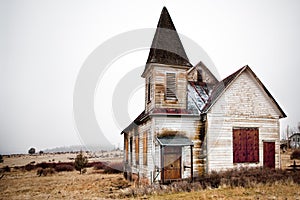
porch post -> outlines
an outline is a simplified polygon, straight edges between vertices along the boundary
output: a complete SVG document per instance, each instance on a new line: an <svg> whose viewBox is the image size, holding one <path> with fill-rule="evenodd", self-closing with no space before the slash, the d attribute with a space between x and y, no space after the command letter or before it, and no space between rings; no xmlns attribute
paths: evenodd
<svg viewBox="0 0 300 200"><path fill-rule="evenodd" d="M161 147L161 180L164 185L164 146L163 145L159 146Z"/></svg>
<svg viewBox="0 0 300 200"><path fill-rule="evenodd" d="M191 152L191 180L193 183L193 145L190 146Z"/></svg>

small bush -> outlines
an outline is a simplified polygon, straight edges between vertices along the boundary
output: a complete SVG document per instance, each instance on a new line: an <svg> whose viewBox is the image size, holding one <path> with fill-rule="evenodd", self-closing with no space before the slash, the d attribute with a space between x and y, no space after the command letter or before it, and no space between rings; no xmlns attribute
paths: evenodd
<svg viewBox="0 0 300 200"><path fill-rule="evenodd" d="M52 168L48 168L44 169L42 168L38 168L37 171L37 175L41 176L44 175L42 176L47 176L49 173L50 175L55 173L54 169Z"/></svg>
<svg viewBox="0 0 300 200"><path fill-rule="evenodd" d="M3 157L0 153L0 163L3 163Z"/></svg>
<svg viewBox="0 0 300 200"><path fill-rule="evenodd" d="M39 168L44 168L42 169L50 168L54 168L56 164L55 163L51 163L44 162L36 164L36 167Z"/></svg>
<svg viewBox="0 0 300 200"><path fill-rule="evenodd" d="M28 165L25 165L24 169L27 171L30 171L35 169L35 165L30 164L26 164Z"/></svg>
<svg viewBox="0 0 300 200"><path fill-rule="evenodd" d="M115 162L113 163L112 163L108 165L107 164L104 168L104 173L112 174L117 173L121 173L123 170L123 162Z"/></svg>
<svg viewBox="0 0 300 200"><path fill-rule="evenodd" d="M95 170L98 170L105 169L105 168L108 164L104 162L98 162L96 163L95 163L92 165ZM89 166L90 165L86 166L89 167Z"/></svg>
<svg viewBox="0 0 300 200"><path fill-rule="evenodd" d="M5 166L2 168L4 172L10 172L11 170L9 166Z"/></svg>
<svg viewBox="0 0 300 200"><path fill-rule="evenodd" d="M120 197L125 198L136 197L146 195L157 195L170 193L183 192L197 191L208 188L217 188L221 186L232 187L240 187L249 188L253 187L258 184L269 184L267 185L275 184L279 182L285 183L291 181L292 181L296 184L300 184L300 171L296 172L290 172L283 170L279 169L257 168L241 168L239 169L233 169L221 172L213 172L206 174L201 177L196 178L194 182L192 183L185 181L178 182L174 182L168 185L158 185L154 184L136 188L127 188L122 191L124 192L120 194Z"/></svg>
<svg viewBox="0 0 300 200"><path fill-rule="evenodd" d="M300 159L300 150L298 149L297 149L293 151L290 158L293 159Z"/></svg>
<svg viewBox="0 0 300 200"><path fill-rule="evenodd" d="M57 164L55 167L55 171L57 172L68 171L74 171L74 166L70 164Z"/></svg>

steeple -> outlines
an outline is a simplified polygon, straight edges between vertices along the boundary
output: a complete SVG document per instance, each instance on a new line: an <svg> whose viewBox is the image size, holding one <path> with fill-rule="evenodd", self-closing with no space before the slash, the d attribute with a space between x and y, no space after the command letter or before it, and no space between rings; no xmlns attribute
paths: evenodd
<svg viewBox="0 0 300 200"><path fill-rule="evenodd" d="M185 66L192 67L188 59L180 39L170 16L165 6L162 10L153 41L151 47L147 61L147 64L154 63L173 65Z"/></svg>

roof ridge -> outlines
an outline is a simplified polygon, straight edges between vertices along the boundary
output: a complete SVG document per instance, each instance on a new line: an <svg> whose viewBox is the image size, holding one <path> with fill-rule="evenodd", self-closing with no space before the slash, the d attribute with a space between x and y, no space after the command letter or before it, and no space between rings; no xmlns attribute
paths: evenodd
<svg viewBox="0 0 300 200"><path fill-rule="evenodd" d="M211 106L216 102L219 97L223 92L236 78L241 73L246 69L250 67L247 65L245 65L245 66L236 71L225 78L218 83L217 84L212 91L212 92L207 101L205 106L203 107L202 111L204 112L208 111Z"/></svg>

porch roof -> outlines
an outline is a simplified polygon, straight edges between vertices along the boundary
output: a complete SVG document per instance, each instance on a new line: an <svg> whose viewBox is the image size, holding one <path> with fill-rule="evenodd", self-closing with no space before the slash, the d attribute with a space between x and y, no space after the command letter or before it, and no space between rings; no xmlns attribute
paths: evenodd
<svg viewBox="0 0 300 200"><path fill-rule="evenodd" d="M192 141L188 138L183 136L164 136L162 137L157 137L157 139L161 146L192 146L194 145Z"/></svg>

